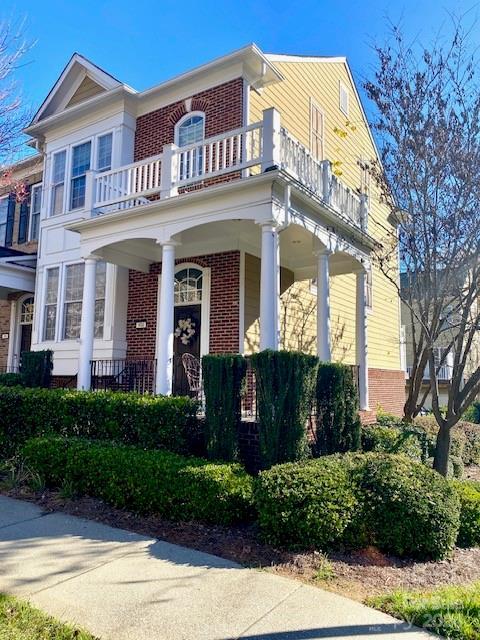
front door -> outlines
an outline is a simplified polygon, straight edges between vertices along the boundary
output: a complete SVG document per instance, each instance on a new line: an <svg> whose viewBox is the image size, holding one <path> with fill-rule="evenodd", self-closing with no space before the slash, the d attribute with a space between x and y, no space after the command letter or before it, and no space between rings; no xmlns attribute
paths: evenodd
<svg viewBox="0 0 480 640"><path fill-rule="evenodd" d="M197 392L195 388L195 372L189 376L186 375L185 366L182 357L186 353L190 354L200 363L201 310L201 304L196 304L192 305L184 305L175 307L174 312L174 354L173 377L173 395L184 395L197 396Z"/></svg>

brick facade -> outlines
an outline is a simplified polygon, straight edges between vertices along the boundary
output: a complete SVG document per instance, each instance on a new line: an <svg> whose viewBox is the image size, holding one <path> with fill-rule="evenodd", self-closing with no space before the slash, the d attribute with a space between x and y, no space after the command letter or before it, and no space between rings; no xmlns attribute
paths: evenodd
<svg viewBox="0 0 480 640"><path fill-rule="evenodd" d="M185 262L192 262L202 267L209 267L211 271L210 302L210 342L209 349L210 353L238 352L239 346L240 277L240 254L238 250L204 256L193 257L176 261L176 265ZM161 272L161 263L154 263L147 274L131 270L129 274L129 288L127 318L127 357L150 359L155 358L155 349L157 314L158 276ZM146 322L146 328L136 329L136 322Z"/></svg>
<svg viewBox="0 0 480 640"><path fill-rule="evenodd" d="M405 402L405 372L397 370L373 369L369 369L369 405L371 409L369 412L361 412L362 422L367 423L373 423L377 412L380 407L382 411L399 416L403 415L403 409Z"/></svg>
<svg viewBox="0 0 480 640"><path fill-rule="evenodd" d="M228 82L206 90L192 96L189 111L201 111L205 113L205 137L208 138L241 127L243 123L243 81L241 77ZM187 112L186 100L182 100L138 117L136 123L134 158L135 162L161 153L164 145L174 143L174 133L175 125Z"/></svg>
<svg viewBox="0 0 480 640"><path fill-rule="evenodd" d="M7 365L8 347L9 342L8 338L1 337L3 335L9 334L10 330L10 301L6 300L0 300L0 366L0 372L4 371Z"/></svg>

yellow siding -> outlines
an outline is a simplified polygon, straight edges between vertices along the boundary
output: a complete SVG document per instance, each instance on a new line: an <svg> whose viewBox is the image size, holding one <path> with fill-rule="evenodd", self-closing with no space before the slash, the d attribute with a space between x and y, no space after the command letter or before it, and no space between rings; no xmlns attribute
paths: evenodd
<svg viewBox="0 0 480 640"><path fill-rule="evenodd" d="M361 171L357 161L362 157L367 161L375 157L375 152L361 108L358 102L344 62L278 62L274 64L285 77L283 81L264 89L261 95L251 90L250 99L250 122L261 120L263 109L274 106L280 111L282 125L305 145L310 147L310 98L314 100L324 111L324 143L325 157L334 162L340 162L341 180L354 189L360 189ZM373 279L373 308L368 320L368 334L369 366L375 368L400 369L399 328L399 307L396 289L374 266ZM331 278L331 308L333 357L351 363L355 362L355 275L349 274ZM381 204L373 180L370 189L370 206L368 230L371 235L381 241L385 234L384 229L389 226L386 208ZM347 125L347 118L339 109L339 84L341 80L349 89L349 113L348 120L353 130ZM348 132L344 139L334 132L335 128Z"/></svg>

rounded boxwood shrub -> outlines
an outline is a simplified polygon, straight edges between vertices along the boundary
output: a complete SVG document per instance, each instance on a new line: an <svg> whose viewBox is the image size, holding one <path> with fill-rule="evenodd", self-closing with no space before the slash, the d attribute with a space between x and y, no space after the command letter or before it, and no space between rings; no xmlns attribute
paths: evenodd
<svg viewBox="0 0 480 640"><path fill-rule="evenodd" d="M314 547L325 549L341 541L345 530L352 521L357 504L354 487L349 477L348 471L341 458L327 456L322 458L299 463L290 463L274 466L270 470L260 473L256 483L255 496L260 528L264 539L272 544L294 549L302 549Z"/></svg>
<svg viewBox="0 0 480 640"><path fill-rule="evenodd" d="M373 453L359 455L347 455L344 463L351 466L353 476L358 487L361 508L357 512L357 517L352 526L353 535L358 535L358 529L363 532L370 542L383 550L399 556L437 559L446 557L453 551L459 528L460 502L457 493L448 481L427 466L400 455Z"/></svg>
<svg viewBox="0 0 480 640"><path fill-rule="evenodd" d="M461 482L455 481L453 484L460 498L461 507L460 518L460 525L457 543L459 547L467 547L480 546L480 482Z"/></svg>

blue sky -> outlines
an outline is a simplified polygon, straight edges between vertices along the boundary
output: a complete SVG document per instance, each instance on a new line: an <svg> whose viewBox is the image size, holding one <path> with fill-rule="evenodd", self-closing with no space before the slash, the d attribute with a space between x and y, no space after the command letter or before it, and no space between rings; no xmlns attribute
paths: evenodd
<svg viewBox="0 0 480 640"><path fill-rule="evenodd" d="M151 0L82 0L75 2L68 0L27 0L19 1L1 0L0 17L13 20L26 18L25 35L36 44L25 57L23 66L18 73L26 102L34 108L38 107L73 52L78 51L123 81L140 90L156 84L174 75L253 41L266 52L320 55L347 55L357 80L371 72L373 58L371 43L385 39L388 19L394 22L401 20L409 37L427 41L448 19L448 12L467 12L471 18L480 13L480 4L471 1L459 0L350 0L346 2L331 0L224 0L181 1ZM480 25L474 31L480 42Z"/></svg>

